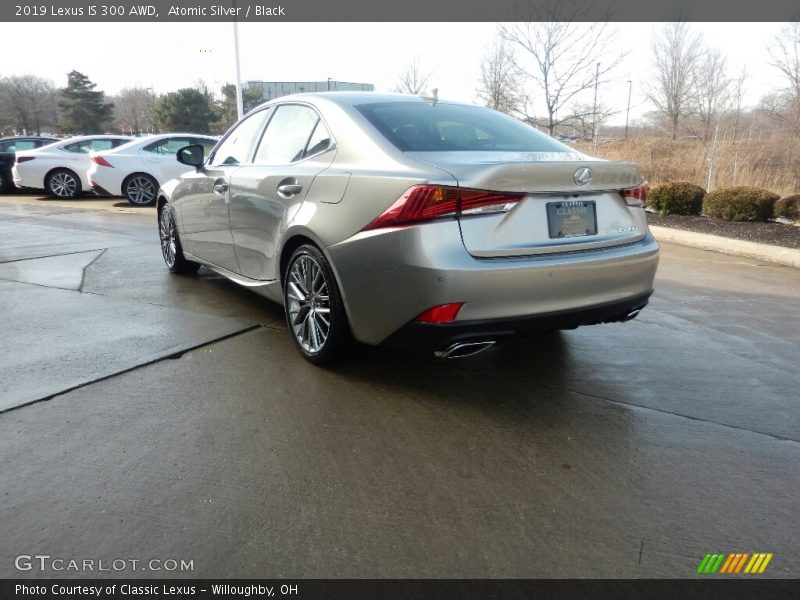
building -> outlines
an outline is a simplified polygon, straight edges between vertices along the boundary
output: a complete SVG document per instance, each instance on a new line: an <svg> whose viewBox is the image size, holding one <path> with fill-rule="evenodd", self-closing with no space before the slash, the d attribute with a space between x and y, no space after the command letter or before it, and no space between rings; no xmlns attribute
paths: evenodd
<svg viewBox="0 0 800 600"><path fill-rule="evenodd" d="M262 93L262 101L272 100L271 99L296 93L311 92L334 91L374 91L374 84L362 83L343 82L329 79L325 81L274 82L256 81L247 81L242 84L243 90L254 89L261 89Z"/></svg>

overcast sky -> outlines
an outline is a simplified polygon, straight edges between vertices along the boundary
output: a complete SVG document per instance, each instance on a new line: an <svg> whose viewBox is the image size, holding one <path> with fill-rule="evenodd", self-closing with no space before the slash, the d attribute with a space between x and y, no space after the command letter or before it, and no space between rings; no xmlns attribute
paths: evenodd
<svg viewBox="0 0 800 600"><path fill-rule="evenodd" d="M439 87L439 97L468 102L475 101L480 60L498 31L495 23L242 23L239 27L242 80L293 81L334 79L375 84L376 91L391 91L403 66L417 56L424 70L432 73L431 87ZM0 69L0 75L31 73L51 79L59 86L66 85L66 73L74 68L87 75L110 95L127 86L140 85L161 93L192 85L200 78L216 90L222 83L235 81L232 23L16 23L0 23L4 49L14 48L16 54L7 54ZM784 23L695 23L693 27L702 32L708 45L718 48L727 58L732 75L745 66L750 75L747 85L746 103L755 104L764 91L779 85L779 79L769 62L768 48ZM628 90L627 80L633 80L632 119L649 109L643 98L643 86L652 72L650 39L663 25L658 23L617 23L619 44L611 52L631 51L609 82L600 86L599 102L621 110L615 120L623 122Z"/></svg>

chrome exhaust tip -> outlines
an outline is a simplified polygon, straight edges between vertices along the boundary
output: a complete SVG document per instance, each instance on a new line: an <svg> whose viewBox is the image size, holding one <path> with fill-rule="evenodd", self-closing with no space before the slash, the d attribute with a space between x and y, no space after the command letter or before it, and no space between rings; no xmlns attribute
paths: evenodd
<svg viewBox="0 0 800 600"><path fill-rule="evenodd" d="M486 340L475 342L457 342L442 350L435 351L434 355L439 358L461 358L475 355L493 346L496 342L493 340Z"/></svg>
<svg viewBox="0 0 800 600"><path fill-rule="evenodd" d="M637 317L642 309L635 309L627 314L623 319L623 323L631 320Z"/></svg>

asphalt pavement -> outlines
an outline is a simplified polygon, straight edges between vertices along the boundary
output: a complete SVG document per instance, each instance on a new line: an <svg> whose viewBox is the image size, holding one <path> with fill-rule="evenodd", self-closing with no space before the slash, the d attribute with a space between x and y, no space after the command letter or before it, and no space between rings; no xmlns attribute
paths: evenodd
<svg viewBox="0 0 800 600"><path fill-rule="evenodd" d="M800 528L796 512L800 483L800 269L664 243L653 300L637 319L516 341L472 358L446 361L365 348L337 368L315 368L297 355L278 307L205 269L190 277L170 275L160 258L154 209L128 209L118 201L60 203L31 197L0 197L0 577L107 576L438 578L443 577L692 577L705 552L774 552L766 577L800 577ZM192 560L192 571L154 571L127 563L121 572L16 570L15 557L39 553L67 560Z"/></svg>

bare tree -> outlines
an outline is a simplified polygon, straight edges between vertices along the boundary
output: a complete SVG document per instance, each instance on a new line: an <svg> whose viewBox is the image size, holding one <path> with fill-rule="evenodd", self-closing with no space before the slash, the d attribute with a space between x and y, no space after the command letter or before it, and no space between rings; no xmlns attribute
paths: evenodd
<svg viewBox="0 0 800 600"><path fill-rule="evenodd" d="M737 140L738 130L741 122L743 105L746 88L747 72L746 67L742 67L738 77L731 82L731 117L732 143L735 144Z"/></svg>
<svg viewBox="0 0 800 600"><path fill-rule="evenodd" d="M693 95L691 112L697 123L696 133L705 144L710 141L715 125L720 119L728 104L732 82L727 73L726 59L715 49L706 51L705 55L698 59L693 76Z"/></svg>
<svg viewBox="0 0 800 600"><path fill-rule="evenodd" d="M785 86L776 93L772 99L772 107L767 111L779 118L796 135L800 135L800 22L793 22L786 26L776 38L774 45L770 49L770 54L773 66L778 69L784 80Z"/></svg>
<svg viewBox="0 0 800 600"><path fill-rule="evenodd" d="M562 121L560 125L562 132L564 127L570 127L569 134L579 135L585 139L593 139L595 134L610 117L621 112L613 110L605 104L598 104L595 108L594 104L582 103L576 103L572 108L570 117Z"/></svg>
<svg viewBox="0 0 800 600"><path fill-rule="evenodd" d="M688 23L682 21L667 24L661 34L653 39L653 54L655 70L655 82L647 92L647 97L661 113L667 116L671 127L672 139L676 139L681 120L690 112L694 95L694 75L696 71L701 50L702 38L700 34L693 31Z"/></svg>
<svg viewBox="0 0 800 600"><path fill-rule="evenodd" d="M518 110L520 104L518 73L514 60L513 51L508 41L503 36L498 36L487 50L480 66L480 77L477 92L478 97L485 106L509 114Z"/></svg>
<svg viewBox="0 0 800 600"><path fill-rule="evenodd" d="M3 120L11 125L18 131L41 134L43 127L55 126L57 121L56 104L56 91L52 81L30 74L7 77L0 80L0 110L3 114Z"/></svg>
<svg viewBox="0 0 800 600"><path fill-rule="evenodd" d="M142 87L126 87L121 90L118 96L113 99L114 105L114 123L120 131L136 133L154 130L153 108L155 104L155 95L151 89Z"/></svg>
<svg viewBox="0 0 800 600"><path fill-rule="evenodd" d="M431 73L423 73L418 58L414 58L411 62L406 65L400 74L398 82L395 88L395 92L418 95L424 91L431 77Z"/></svg>
<svg viewBox="0 0 800 600"><path fill-rule="evenodd" d="M502 26L502 35L518 50L516 63L519 70L535 92L529 90L522 95L521 110L527 120L547 129L552 136L558 125L575 116L568 108L579 100L579 96L602 82L624 57L624 53L601 60L615 33L607 21L587 22L590 7L580 6L573 0L545 0L536 4L530 3L518 22ZM531 108L540 92L544 95L545 118L536 118Z"/></svg>

